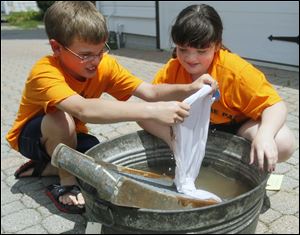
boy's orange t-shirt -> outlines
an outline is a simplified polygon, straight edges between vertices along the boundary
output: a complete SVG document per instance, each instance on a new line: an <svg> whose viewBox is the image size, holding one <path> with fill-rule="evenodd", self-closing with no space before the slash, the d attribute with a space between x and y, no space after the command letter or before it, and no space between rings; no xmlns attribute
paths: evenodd
<svg viewBox="0 0 300 235"><path fill-rule="evenodd" d="M246 61L237 55L222 49L217 52L208 72L218 83L220 92L220 99L212 104L210 122L214 124L223 124L235 122L240 122L250 118L256 120L260 118L264 109L282 100L272 85L268 82L263 73ZM189 73L181 65L177 58L173 59L170 59L166 65L157 73L153 81L154 84L164 83L173 84L187 84L192 83L192 79Z"/></svg>
<svg viewBox="0 0 300 235"><path fill-rule="evenodd" d="M85 81L81 82L65 74L58 62L53 56L48 56L44 57L35 64L26 82L16 119L12 128L8 133L6 137L12 148L18 151L18 138L25 124L33 117L40 114L52 112L56 110L56 105L64 99L73 95L78 94L85 98L99 98L103 92L106 92L119 100L124 101L128 99L143 81L140 79L134 76L120 65L114 58L108 55L104 55L98 66L98 71L96 76ZM76 127L76 131L86 133L88 130L84 123L79 120L75 119Z"/></svg>

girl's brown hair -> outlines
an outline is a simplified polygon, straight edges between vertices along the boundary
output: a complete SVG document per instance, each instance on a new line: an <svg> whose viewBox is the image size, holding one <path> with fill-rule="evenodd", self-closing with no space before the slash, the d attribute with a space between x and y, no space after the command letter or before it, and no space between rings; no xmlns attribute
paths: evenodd
<svg viewBox="0 0 300 235"><path fill-rule="evenodd" d="M208 5L204 4L198 5L192 5L187 7L181 11L177 17L175 22L171 30L171 36L174 43L181 46L187 46L201 49L203 48L207 48L211 43L222 44L222 40L223 26L222 21L219 15L214 8ZM176 57L176 47L173 53L173 58Z"/></svg>

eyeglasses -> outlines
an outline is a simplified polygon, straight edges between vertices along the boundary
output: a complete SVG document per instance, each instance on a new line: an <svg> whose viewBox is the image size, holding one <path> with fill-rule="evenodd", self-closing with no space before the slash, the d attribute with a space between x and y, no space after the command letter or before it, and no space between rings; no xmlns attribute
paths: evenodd
<svg viewBox="0 0 300 235"><path fill-rule="evenodd" d="M75 56L80 59L80 63L85 63L93 61L95 58L99 58L103 56L103 54L107 53L107 55L110 51L110 48L106 42L105 45L105 46L98 55L87 55L81 56L76 53L67 47L64 46L64 48Z"/></svg>

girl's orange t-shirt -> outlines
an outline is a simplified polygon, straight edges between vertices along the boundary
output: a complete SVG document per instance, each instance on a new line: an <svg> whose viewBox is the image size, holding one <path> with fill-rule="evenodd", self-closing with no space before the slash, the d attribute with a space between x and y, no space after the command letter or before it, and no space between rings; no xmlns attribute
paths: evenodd
<svg viewBox="0 0 300 235"><path fill-rule="evenodd" d="M282 100L275 89L273 87L267 80L264 74L249 63L237 55L222 49L215 54L215 57L208 71L209 74L218 82L220 94L220 99L212 104L210 122L214 124L223 124L235 122L240 122L250 118L256 120L260 118L263 111L268 107ZM153 81L154 84L166 83L171 84L187 84L192 83L192 79L189 73L181 65L177 58L173 59L170 59L166 65L157 73Z"/></svg>
<svg viewBox="0 0 300 235"><path fill-rule="evenodd" d="M119 64L117 62L114 58L109 55L104 55L98 66L97 74L95 77L88 79L84 82L81 82L65 74L58 62L53 56L48 56L44 57L35 64L26 82L16 119L13 126L6 136L7 140L14 149L18 151L18 138L23 127L33 117L40 114L52 112L56 110L56 105L67 97L78 94L86 98L99 98L103 92L106 92L119 100L125 101L131 96L136 89L143 81L133 75ZM77 132L82 132L86 133L88 130L84 123L79 120L75 119L76 127Z"/></svg>

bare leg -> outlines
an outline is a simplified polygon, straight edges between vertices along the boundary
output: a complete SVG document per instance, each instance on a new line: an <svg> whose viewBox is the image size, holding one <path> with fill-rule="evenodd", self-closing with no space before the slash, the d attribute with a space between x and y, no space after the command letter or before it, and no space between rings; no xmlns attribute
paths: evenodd
<svg viewBox="0 0 300 235"><path fill-rule="evenodd" d="M295 150L296 145L296 141L294 136L290 129L285 125L284 124L275 137L275 141L277 146L278 152L278 162L283 162L289 159ZM238 131L237 135L241 136L251 141L253 140L257 133L259 126L259 124L261 123L250 120L244 124Z"/></svg>
<svg viewBox="0 0 300 235"><path fill-rule="evenodd" d="M171 127L164 125L158 123L154 121L146 121L137 123L145 130L153 135L154 135L166 142L172 150L172 138L171 136L172 132Z"/></svg>
<svg viewBox="0 0 300 235"><path fill-rule="evenodd" d="M45 115L42 121L41 128L42 135L43 137L41 141L45 148L50 157L51 156L55 148L59 143L63 143L67 145L72 148L76 148L77 144L77 137L75 128L75 124L73 118L68 114L62 111L57 111L57 112ZM84 205L84 200L81 193L77 195L77 197L71 194L66 194L60 197L59 199L62 203L72 205L72 204L77 205ZM60 183L62 186L73 185L77 185L77 181L75 177L66 171L59 168L58 173L60 179Z"/></svg>

